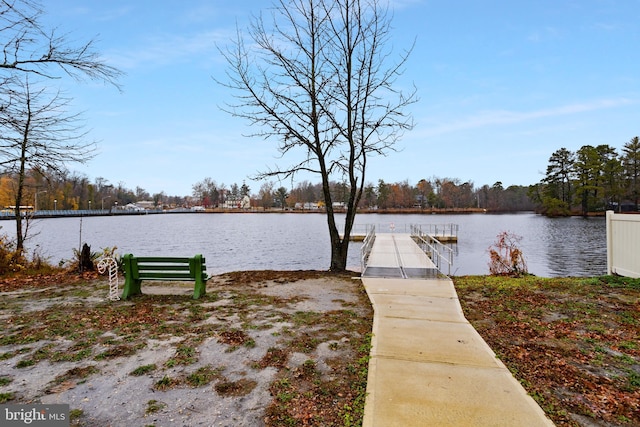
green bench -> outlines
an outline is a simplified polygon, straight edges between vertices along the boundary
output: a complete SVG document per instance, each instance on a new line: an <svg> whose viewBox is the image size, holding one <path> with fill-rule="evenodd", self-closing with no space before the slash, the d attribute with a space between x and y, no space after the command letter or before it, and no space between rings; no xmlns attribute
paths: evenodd
<svg viewBox="0 0 640 427"><path fill-rule="evenodd" d="M200 253L191 258L185 257L135 257L131 254L126 254L122 257L122 261L125 277L125 283L122 295L123 300L127 299L131 296L141 294L141 284L143 280L170 281L195 281L193 298L197 299L206 293L206 284L208 277L206 272L205 259Z"/></svg>

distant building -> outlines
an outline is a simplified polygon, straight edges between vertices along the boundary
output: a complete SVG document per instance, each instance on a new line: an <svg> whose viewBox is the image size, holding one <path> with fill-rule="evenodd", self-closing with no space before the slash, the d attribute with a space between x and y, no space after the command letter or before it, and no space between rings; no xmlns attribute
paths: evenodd
<svg viewBox="0 0 640 427"><path fill-rule="evenodd" d="M241 208L246 210L251 208L250 199L251 198L247 195L246 195L242 198L241 203Z"/></svg>
<svg viewBox="0 0 640 427"><path fill-rule="evenodd" d="M136 206L141 208L147 210L155 209L155 202L150 200L146 200L144 201L139 201L135 203Z"/></svg>
<svg viewBox="0 0 640 427"><path fill-rule="evenodd" d="M318 203L313 202L309 202L303 203L299 202L295 204L294 209L305 210L318 210L320 207Z"/></svg>
<svg viewBox="0 0 640 427"><path fill-rule="evenodd" d="M146 210L144 208L132 203L130 203L120 208L123 210L130 211L142 211Z"/></svg>

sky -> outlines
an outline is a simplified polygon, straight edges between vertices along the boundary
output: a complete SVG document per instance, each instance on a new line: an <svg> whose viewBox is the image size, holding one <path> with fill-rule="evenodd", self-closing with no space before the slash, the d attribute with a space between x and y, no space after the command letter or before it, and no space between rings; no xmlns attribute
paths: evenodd
<svg viewBox="0 0 640 427"><path fill-rule="evenodd" d="M418 102L406 109L416 124L396 145L398 151L369 161L366 181L376 184L380 178L389 183L407 181L413 186L421 179L436 177L472 182L476 188L501 181L503 186L536 184L543 178L550 155L561 147L575 151L584 145L608 144L619 149L640 131L640 0L539 0L535 1L491 0L393 0L391 46L397 55L416 42L403 74L397 81L398 89L417 87ZM138 186L151 193L190 196L193 184L208 177L225 186L245 182L255 194L263 183L250 178L276 164L287 167L292 158L279 159L276 141L246 137L256 130L220 109L233 101L233 93L215 81L225 80L226 64L217 48L227 46L238 28L245 29L253 17L272 3L264 0L46 0L44 22L67 34L69 39L84 42L92 38L105 61L126 73L120 80L122 92L101 82L60 82L77 110L83 112L89 136L98 142L98 155L85 165L68 165L71 170L93 179L100 177L134 190ZM302 176L297 181L321 182L318 176Z"/></svg>

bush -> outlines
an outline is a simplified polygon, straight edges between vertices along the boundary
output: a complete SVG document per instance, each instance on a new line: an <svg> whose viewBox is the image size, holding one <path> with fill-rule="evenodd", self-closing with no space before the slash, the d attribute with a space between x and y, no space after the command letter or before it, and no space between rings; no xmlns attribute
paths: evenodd
<svg viewBox="0 0 640 427"><path fill-rule="evenodd" d="M18 273L22 272L27 273L50 271L52 268L47 259L42 256L38 247L34 250L30 259L21 251L16 250L16 243L10 239L5 235L0 235L0 276L13 273Z"/></svg>
<svg viewBox="0 0 640 427"><path fill-rule="evenodd" d="M505 231L498 234L496 242L489 249L490 257L489 268L491 275L499 275L517 277L528 274L526 263L523 254L518 245L522 237Z"/></svg>
<svg viewBox="0 0 640 427"><path fill-rule="evenodd" d="M4 275L8 273L12 273L21 271L25 269L27 262L21 251L16 251L15 242L9 240L6 235L0 235L0 275Z"/></svg>

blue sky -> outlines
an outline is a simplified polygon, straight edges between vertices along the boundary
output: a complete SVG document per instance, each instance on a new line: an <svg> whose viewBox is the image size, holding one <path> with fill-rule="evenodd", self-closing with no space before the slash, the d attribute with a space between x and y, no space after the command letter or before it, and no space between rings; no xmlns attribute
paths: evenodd
<svg viewBox="0 0 640 427"><path fill-rule="evenodd" d="M421 178L446 177L473 182L476 187L501 181L504 186L534 184L542 178L550 155L562 146L574 151L583 145L609 144L619 149L640 131L640 0L550 0L528 1L468 0L393 0L393 47L398 54L416 39L416 45L398 86L417 86L419 101L408 109L417 124L397 145L401 151L371 160L366 181L417 183ZM270 5L269 0L48 0L46 20L81 42L96 37L99 50L110 64L127 73L121 81L123 93L96 81L64 86L74 101L74 107L83 111L91 137L99 142L99 153L87 166L71 165L71 169L87 175L92 180L99 176L133 189L138 185L153 194L162 191L169 195L191 195L192 185L208 176L220 184L247 183L255 194L262 183L248 179L258 171L282 161L277 159L276 142L243 137L251 132L246 123L221 111L220 106L233 101L231 92L215 83L213 78L224 78L225 64L215 45L223 46L234 36L236 24L245 29L251 15ZM302 177L317 183L318 177Z"/></svg>

